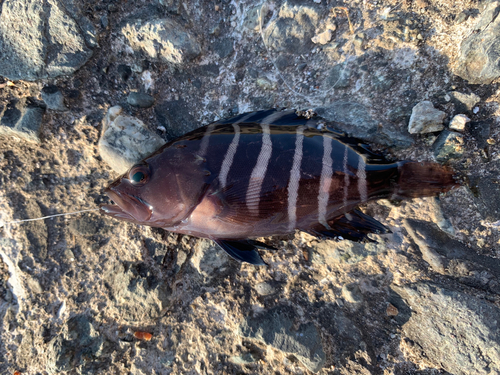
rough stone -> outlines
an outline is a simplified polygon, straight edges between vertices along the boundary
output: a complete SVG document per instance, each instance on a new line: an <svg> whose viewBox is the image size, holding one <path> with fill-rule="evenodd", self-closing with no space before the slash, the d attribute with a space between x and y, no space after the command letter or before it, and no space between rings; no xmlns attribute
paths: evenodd
<svg viewBox="0 0 500 375"><path fill-rule="evenodd" d="M410 138L403 135L399 132L391 131L391 127L379 127L379 122L374 119L370 114L370 110L360 103L339 101L330 104L330 106L314 108L314 111L321 117L327 121L332 123L332 127L337 130L344 131L358 138L375 141L379 144L402 147L407 147L413 142Z"/></svg>
<svg viewBox="0 0 500 375"><path fill-rule="evenodd" d="M440 131L444 129L443 122L444 118L446 117L446 113L441 111L434 108L432 102L428 101L422 101L413 108L408 127L408 132L411 134L421 134Z"/></svg>
<svg viewBox="0 0 500 375"><path fill-rule="evenodd" d="M471 135L476 139L478 148L483 149L489 144L487 142L490 137L492 126L495 126L496 122L496 118L492 118L480 121L476 121L470 122L469 127Z"/></svg>
<svg viewBox="0 0 500 375"><path fill-rule="evenodd" d="M486 219L493 222L499 220L500 220L500 188L497 176L486 176L481 178L474 184L477 191L478 195L477 199L480 204L478 208L479 208L482 216Z"/></svg>
<svg viewBox="0 0 500 375"><path fill-rule="evenodd" d="M464 139L462 134L446 130L444 130L438 137L434 143L432 147L433 147L434 155L439 162L440 162L461 157L464 151Z"/></svg>
<svg viewBox="0 0 500 375"><path fill-rule="evenodd" d="M318 14L314 9L304 6L291 6L287 3L284 3L279 10L279 17L272 21L264 30L264 39L269 48L278 52L286 52L294 54L304 54L310 52L313 44L312 39L315 35L315 30L318 18Z"/></svg>
<svg viewBox="0 0 500 375"><path fill-rule="evenodd" d="M415 361L421 361L433 367L442 368L446 371L458 375L479 374L488 374L500 372L500 309L484 300L457 290L451 289L432 283L426 283L422 282L401 287L393 286L393 290L397 292L407 303L413 311L410 320L402 327L404 335L415 344L410 347L402 347L404 353Z"/></svg>
<svg viewBox="0 0 500 375"><path fill-rule="evenodd" d="M262 282L255 285L255 289L259 295L264 296L275 294L277 291L275 287L272 283L268 282Z"/></svg>
<svg viewBox="0 0 500 375"><path fill-rule="evenodd" d="M128 104L132 106L143 108L148 108L152 106L154 104L155 100L153 96L143 93L133 92L128 95L127 100Z"/></svg>
<svg viewBox="0 0 500 375"><path fill-rule="evenodd" d="M155 319L159 317L168 300L168 294L166 285L153 275L150 270L139 263L113 261L108 263L103 275L103 278L109 287L109 294L110 300L115 306L120 315L121 319L131 322L137 322L147 319Z"/></svg>
<svg viewBox="0 0 500 375"><path fill-rule="evenodd" d="M215 244L212 240L200 240L195 247L193 256L190 260L192 265L203 277L205 282L209 282L213 278L222 274L229 269L230 261L229 255Z"/></svg>
<svg viewBox="0 0 500 375"><path fill-rule="evenodd" d="M466 80L471 84L488 84L500 76L500 68L498 64L498 56L500 49L500 16L498 12L499 1L489 1L478 22L473 29L474 31L462 43L455 73L462 78Z"/></svg>
<svg viewBox="0 0 500 375"><path fill-rule="evenodd" d="M241 324L238 329L238 334L244 337L256 339L285 353L292 354L309 370L313 372L319 372L325 363L325 355L321 341L321 337L317 329L313 323L307 323L299 325L297 329L294 329L294 320L297 315L291 308L283 306L278 307L265 311L261 314L254 317L247 317Z"/></svg>
<svg viewBox="0 0 500 375"><path fill-rule="evenodd" d="M92 54L92 50L95 45L95 31L88 21L74 13L68 11L71 1L63 7L57 0L46 0L44 7L38 2L27 0L7 0L3 2L0 17L0 49L2 53L0 57L0 74L13 80L34 80L56 77L73 73L89 60ZM43 28L44 32L40 32Z"/></svg>
<svg viewBox="0 0 500 375"><path fill-rule="evenodd" d="M15 99L9 102L0 115L0 135L18 136L31 141L39 142L39 132L42 125L43 117L45 110L44 106L35 100L23 98L19 100Z"/></svg>
<svg viewBox="0 0 500 375"><path fill-rule="evenodd" d="M345 300L350 303L355 304L359 304L363 302L364 300L363 296L360 289L359 285L355 283L349 283L351 284L347 284L343 285L342 290L342 295Z"/></svg>
<svg viewBox="0 0 500 375"><path fill-rule="evenodd" d="M42 90L41 94L42 98L48 109L59 111L67 111L68 109L64 103L64 97L62 93L58 87L54 85L46 85Z"/></svg>
<svg viewBox="0 0 500 375"><path fill-rule="evenodd" d="M454 116L450 122L449 127L452 130L463 132L465 130L466 126L466 124L471 121L470 120L466 115L462 114L459 114Z"/></svg>
<svg viewBox="0 0 500 375"><path fill-rule="evenodd" d="M409 219L405 221L404 225L422 253L423 259L431 265L433 270L442 274L455 277L462 283L474 287L478 287L484 290L488 290L493 293L498 292L494 284L499 281L496 275L500 275L500 261L490 257L478 254L472 249L468 247L459 241L449 237L447 234L441 231L434 225L430 223L417 220ZM484 279L485 274L492 276ZM495 279L495 283L490 282Z"/></svg>
<svg viewBox="0 0 500 375"><path fill-rule="evenodd" d="M176 22L170 19L149 19L147 20L135 20L128 23L122 27L121 31L131 48L135 51L141 51L149 58L153 60L176 64L181 64L189 61L197 57L201 51L201 47L194 37L187 32L183 27Z"/></svg>
<svg viewBox="0 0 500 375"><path fill-rule="evenodd" d="M474 93L466 94L457 91L449 92L449 94L453 103L455 104L457 112L468 112L472 111L476 104L480 102L480 97Z"/></svg>
<svg viewBox="0 0 500 375"><path fill-rule="evenodd" d="M103 159L110 165L112 169L119 173L124 173L136 163L155 151L163 145L165 141L155 134L149 131L141 121L133 117L122 114L122 107L116 106L109 109L108 113L104 121L102 134L98 144L100 154Z"/></svg>
<svg viewBox="0 0 500 375"><path fill-rule="evenodd" d="M231 39L226 39L222 40L218 40L214 43L213 48L220 58L223 59L229 56L233 53L234 49L233 47L234 41Z"/></svg>
<svg viewBox="0 0 500 375"><path fill-rule="evenodd" d="M49 342L48 347L48 357L47 370L49 374L57 374L63 371L69 371L72 369L80 367L85 372L94 372L99 367L98 363L102 361L99 358L102 354L104 339L96 330L91 320L86 315L77 315L65 322L62 332Z"/></svg>
<svg viewBox="0 0 500 375"><path fill-rule="evenodd" d="M381 243L358 243L347 240L337 241L324 240L311 245L311 263L321 265L325 264L330 266L341 263L354 264L359 262L369 256L375 255L383 251L386 247Z"/></svg>

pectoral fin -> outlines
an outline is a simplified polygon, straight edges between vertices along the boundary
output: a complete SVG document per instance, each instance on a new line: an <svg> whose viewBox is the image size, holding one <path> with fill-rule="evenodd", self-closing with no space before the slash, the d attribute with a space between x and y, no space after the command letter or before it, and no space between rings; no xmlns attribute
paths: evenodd
<svg viewBox="0 0 500 375"><path fill-rule="evenodd" d="M262 258L257 250L259 248L271 249L276 250L272 247L260 242L251 240L215 240L215 242L233 258L237 260L242 262L246 262L255 265L267 265Z"/></svg>

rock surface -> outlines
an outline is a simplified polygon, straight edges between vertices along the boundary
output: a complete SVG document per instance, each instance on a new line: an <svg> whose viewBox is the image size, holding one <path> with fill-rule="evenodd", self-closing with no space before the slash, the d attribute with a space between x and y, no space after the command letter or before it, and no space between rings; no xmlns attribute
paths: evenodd
<svg viewBox="0 0 500 375"><path fill-rule="evenodd" d="M2 3L0 18L0 49L3 53L0 57L0 74L13 80L32 80L56 77L73 73L89 60L92 54L92 50L95 46L95 31L89 22L71 11L75 1L70 1L65 5L56 0L47 0L43 6L38 2L27 0L7 0Z"/></svg>
<svg viewBox="0 0 500 375"><path fill-rule="evenodd" d="M485 4L485 8L482 13L478 22L474 27L475 32L463 41L461 45L456 72L456 74L466 80L471 84L488 84L500 76L500 69L498 65L498 55L500 47L499 30L500 32L500 18L498 12L499 1L490 1Z"/></svg>
<svg viewBox="0 0 500 375"><path fill-rule="evenodd" d="M192 0L118 1L4 0L0 7L0 374L228 374L426 374L498 374L498 342L500 210L500 93L494 81L498 79L497 46L498 1L441 0L328 2L324 1L196 1ZM392 233L381 236L370 235L372 242L331 241L298 231L285 236L258 239L279 250L261 251L267 267L237 263L211 241L114 220L93 211L20 223L12 222L92 209L109 202L102 190L132 164L167 141L215 120L272 106L315 111L322 125L345 133L390 160L441 161L455 170L461 186L437 197L398 201L386 199L361 205L360 210L382 222ZM408 127L413 107L425 100L433 103L435 130L459 113L472 119L459 133L452 126L439 134L409 135ZM106 133L118 124L113 136Z"/></svg>

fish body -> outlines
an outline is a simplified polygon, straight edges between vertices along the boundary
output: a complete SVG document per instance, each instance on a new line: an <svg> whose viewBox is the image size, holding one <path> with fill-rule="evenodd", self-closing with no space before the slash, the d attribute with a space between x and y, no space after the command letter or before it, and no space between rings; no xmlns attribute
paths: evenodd
<svg viewBox="0 0 500 375"><path fill-rule="evenodd" d="M138 164L108 187L105 192L117 204L101 206L102 213L127 221L214 240L234 258L256 264L264 264L256 249L269 246L251 239L261 237L291 233L297 229L323 236L362 240L370 233L388 233L387 228L374 219L354 209L360 204L380 198L409 198L433 195L446 191L456 185L451 170L436 163L388 162L381 157L370 152L357 140L326 128L318 129L318 120L301 116L294 111L280 111L275 109L244 114L200 128L168 143Z"/></svg>

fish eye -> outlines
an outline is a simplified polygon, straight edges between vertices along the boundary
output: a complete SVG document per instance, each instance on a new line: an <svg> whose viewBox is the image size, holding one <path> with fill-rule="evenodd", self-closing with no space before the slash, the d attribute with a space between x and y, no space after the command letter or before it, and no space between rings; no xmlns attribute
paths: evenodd
<svg viewBox="0 0 500 375"><path fill-rule="evenodd" d="M130 171L128 177L128 178L133 185L137 185L146 183L149 178L149 172L147 167L143 165L137 165L139 166L134 166Z"/></svg>

